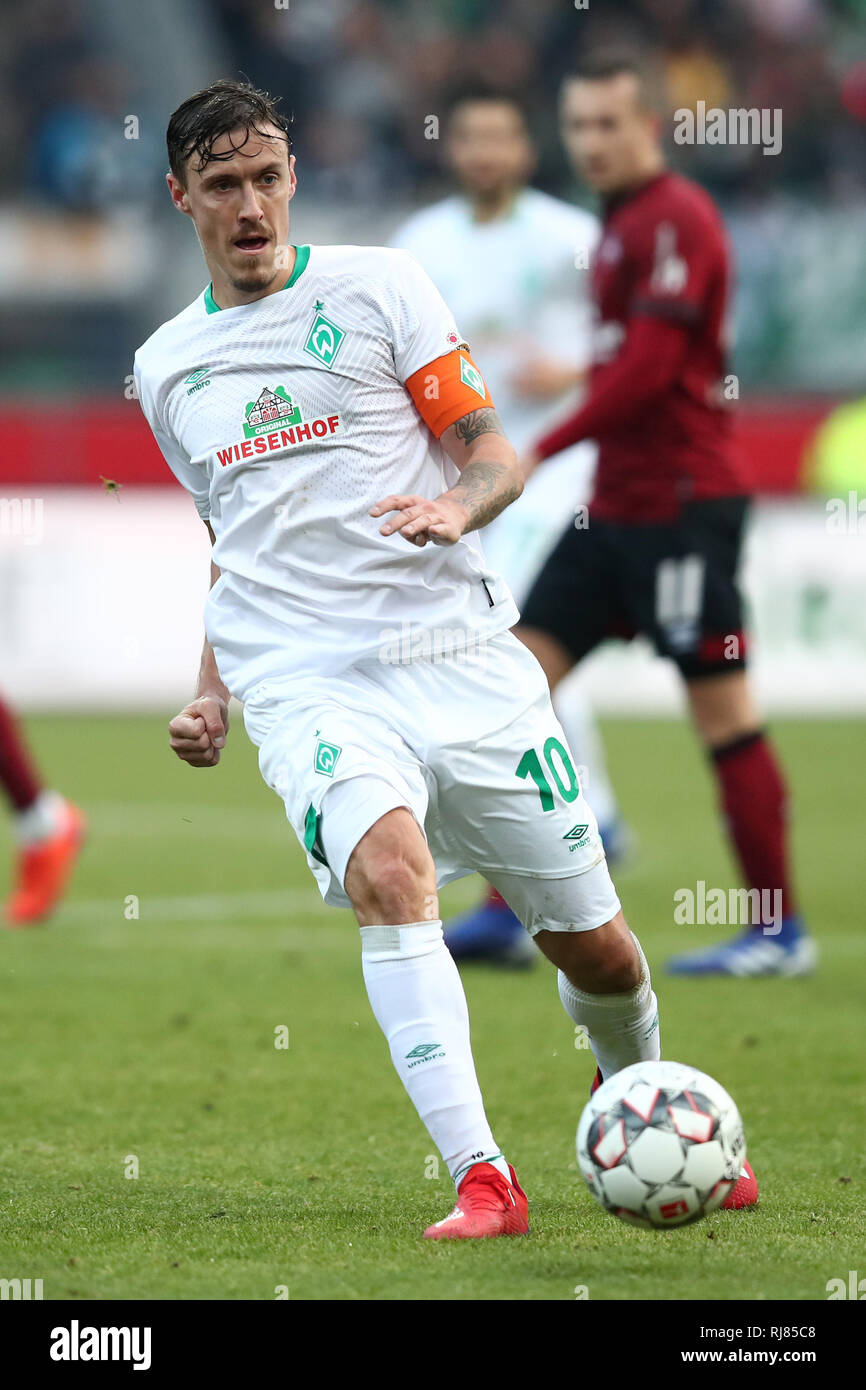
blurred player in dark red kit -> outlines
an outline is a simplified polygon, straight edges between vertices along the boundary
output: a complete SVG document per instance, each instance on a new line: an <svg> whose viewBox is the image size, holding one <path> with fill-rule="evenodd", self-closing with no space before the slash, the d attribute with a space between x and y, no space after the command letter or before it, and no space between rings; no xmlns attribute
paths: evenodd
<svg viewBox="0 0 866 1390"><path fill-rule="evenodd" d="M785 783L752 697L746 670L747 647L737 575L748 490L734 443L726 387L726 321L730 276L728 245L719 213L707 192L664 167L661 106L654 98L652 74L637 60L597 54L563 84L560 113L565 149L580 175L603 199L603 232L592 271L596 316L590 390L581 408L539 440L527 461L528 469L584 438L596 439L600 448L594 496L585 530L569 524L525 601L518 633L543 665L552 688L605 637L644 634L680 667L694 725L713 765L728 833L752 895L750 923L735 940L676 958L669 967L678 974L797 975L813 969L817 952L796 911L788 868Z"/></svg>
<svg viewBox="0 0 866 1390"><path fill-rule="evenodd" d="M19 728L8 706L0 699L0 783L13 810L18 851L13 891L4 908L5 924L11 928L24 928L42 921L54 911L67 885L85 834L85 820L81 811L57 793L43 787Z"/></svg>

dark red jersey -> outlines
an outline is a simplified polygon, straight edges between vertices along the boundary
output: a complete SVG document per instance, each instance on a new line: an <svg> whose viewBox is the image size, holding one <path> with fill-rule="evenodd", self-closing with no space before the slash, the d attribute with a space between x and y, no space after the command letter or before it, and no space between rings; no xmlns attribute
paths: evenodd
<svg viewBox="0 0 866 1390"><path fill-rule="evenodd" d="M732 436L731 383L726 384L726 339L730 268L729 248L720 215L709 195L689 180L666 171L633 192L610 201L592 273L596 318L589 396L579 411L538 443L543 458L584 437L597 439L599 454L592 514L612 520L671 520L685 501L743 494L747 489Z"/></svg>

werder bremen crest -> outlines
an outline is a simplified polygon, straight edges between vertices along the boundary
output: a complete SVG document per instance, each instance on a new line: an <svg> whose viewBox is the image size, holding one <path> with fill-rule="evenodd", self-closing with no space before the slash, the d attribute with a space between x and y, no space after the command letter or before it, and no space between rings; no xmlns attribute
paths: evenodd
<svg viewBox="0 0 866 1390"><path fill-rule="evenodd" d="M247 403L245 411L244 434L248 438L271 432L275 425L290 426L300 422L302 418L300 409L293 405L291 398L282 386L277 386L276 392L264 387L256 401Z"/></svg>
<svg viewBox="0 0 866 1390"><path fill-rule="evenodd" d="M328 368L332 366L345 338L345 332L320 311L317 304L317 312L311 329L303 349Z"/></svg>
<svg viewBox="0 0 866 1390"><path fill-rule="evenodd" d="M314 757L314 771L328 777L333 777L337 762L342 751L341 747L325 741L321 739L317 744Z"/></svg>
<svg viewBox="0 0 866 1390"><path fill-rule="evenodd" d="M475 366L461 355L460 360L460 379L484 400L486 396L486 389L482 376Z"/></svg>

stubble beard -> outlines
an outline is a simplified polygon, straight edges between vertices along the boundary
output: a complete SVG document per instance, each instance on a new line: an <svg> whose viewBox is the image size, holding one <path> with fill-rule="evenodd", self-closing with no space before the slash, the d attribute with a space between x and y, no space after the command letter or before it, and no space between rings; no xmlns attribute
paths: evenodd
<svg viewBox="0 0 866 1390"><path fill-rule="evenodd" d="M230 282L235 290L240 293L249 294L267 290L273 283L280 271L273 260L268 267L252 268L245 273L238 273L230 276Z"/></svg>

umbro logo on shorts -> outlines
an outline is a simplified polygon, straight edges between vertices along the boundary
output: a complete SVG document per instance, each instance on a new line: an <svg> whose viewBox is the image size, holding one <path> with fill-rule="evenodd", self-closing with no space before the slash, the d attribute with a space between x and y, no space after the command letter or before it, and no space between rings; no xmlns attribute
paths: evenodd
<svg viewBox="0 0 866 1390"><path fill-rule="evenodd" d="M571 842L569 846L570 851L583 847L587 842L588 838L587 833L589 828L587 823L574 825L562 838L567 841Z"/></svg>
<svg viewBox="0 0 866 1390"><path fill-rule="evenodd" d="M572 827L563 837L565 840L578 840L582 838L586 835L588 828L588 824L579 824Z"/></svg>

